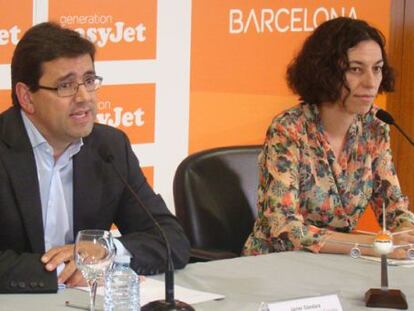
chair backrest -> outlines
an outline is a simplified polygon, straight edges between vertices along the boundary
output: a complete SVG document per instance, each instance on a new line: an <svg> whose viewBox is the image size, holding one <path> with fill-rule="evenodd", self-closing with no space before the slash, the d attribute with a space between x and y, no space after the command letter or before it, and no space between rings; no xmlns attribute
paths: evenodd
<svg viewBox="0 0 414 311"><path fill-rule="evenodd" d="M258 180L258 169L257 158L262 146L256 145L252 146L240 146L217 148L204 151L188 156L178 167L175 176L173 185L176 214L190 240L192 247L200 249L211 249L229 251L240 255L244 242L252 229L253 223L257 215L256 207Z"/></svg>

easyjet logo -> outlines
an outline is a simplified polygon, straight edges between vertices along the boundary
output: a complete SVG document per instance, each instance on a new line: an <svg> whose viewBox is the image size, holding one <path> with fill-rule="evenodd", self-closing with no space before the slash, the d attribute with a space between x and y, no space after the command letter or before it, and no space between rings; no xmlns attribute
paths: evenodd
<svg viewBox="0 0 414 311"><path fill-rule="evenodd" d="M94 14L92 15L75 15L61 16L59 20L61 25L65 27L69 27L73 25L77 25L74 29L94 43L99 47L105 47L109 42L116 43L123 41L128 43L137 42L146 42L146 27L145 23L139 22L132 25L129 25L123 21L114 21L114 17L111 15L102 15ZM82 25L82 27L77 27L78 25Z"/></svg>
<svg viewBox="0 0 414 311"><path fill-rule="evenodd" d="M155 84L137 84L135 85L122 85L104 86L99 91L99 100L97 104L98 111L97 114L97 122L122 129L126 133L133 144L142 143L149 143L154 141L155 105Z"/></svg>
<svg viewBox="0 0 414 311"><path fill-rule="evenodd" d="M96 45L98 49L97 60L146 59L156 59L156 54L157 10L157 0L122 0L112 1L90 0L86 3L81 0L72 0L69 2L57 0L49 0L49 19L57 22L64 27L70 28L78 32ZM99 10L95 10L98 6Z"/></svg>
<svg viewBox="0 0 414 311"><path fill-rule="evenodd" d="M0 8L1 6L0 15L0 64L10 64L14 49L26 30L32 26L33 22L33 1L31 0L8 1L4 0L0 0Z"/></svg>
<svg viewBox="0 0 414 311"><path fill-rule="evenodd" d="M15 25L8 29L0 29L0 46L2 45L6 45L10 43L16 46L19 40L19 34L21 34L21 29L16 25Z"/></svg>
<svg viewBox="0 0 414 311"><path fill-rule="evenodd" d="M143 108L139 108L134 111L127 111L122 107L117 106L117 107L112 108L112 103L109 101L105 101L103 102L99 102L99 106L104 110L107 111L109 110L111 112L103 112L97 114L97 118L98 122L112 126L117 127L121 126L126 127L136 126L140 127L145 125L144 116L145 112L144 112Z"/></svg>
<svg viewBox="0 0 414 311"><path fill-rule="evenodd" d="M122 41L122 40L129 43L134 42L142 42L146 41L145 31L146 29L145 25L141 23L136 26L126 26L124 22L116 22L113 27L94 27L85 29L81 28L74 29L82 35L87 37L91 41L97 44L98 47L104 47L108 42L117 43Z"/></svg>

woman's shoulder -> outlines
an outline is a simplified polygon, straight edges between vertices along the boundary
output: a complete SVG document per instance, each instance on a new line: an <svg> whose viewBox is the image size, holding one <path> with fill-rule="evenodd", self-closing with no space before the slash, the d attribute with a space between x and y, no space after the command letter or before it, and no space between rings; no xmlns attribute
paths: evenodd
<svg viewBox="0 0 414 311"><path fill-rule="evenodd" d="M280 113L274 117L269 127L268 131L268 135L271 135L277 133L284 135L297 137L297 136L304 132L307 122L309 122L309 104L301 103L290 108Z"/></svg>
<svg viewBox="0 0 414 311"><path fill-rule="evenodd" d="M373 105L373 106L369 112L363 117L363 122L364 128L370 135L372 140L381 140L385 138L389 135L389 125L382 121L376 117L376 113L381 109L379 106Z"/></svg>
<svg viewBox="0 0 414 311"><path fill-rule="evenodd" d="M298 104L288 109L283 111L275 116L272 121L271 125L273 126L280 125L287 127L293 126L299 122L303 122L304 120L305 112L305 108L302 106L305 104Z"/></svg>

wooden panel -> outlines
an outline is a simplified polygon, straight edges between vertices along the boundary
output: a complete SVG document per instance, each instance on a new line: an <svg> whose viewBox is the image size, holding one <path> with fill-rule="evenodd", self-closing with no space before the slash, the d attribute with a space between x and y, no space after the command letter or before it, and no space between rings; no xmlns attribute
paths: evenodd
<svg viewBox="0 0 414 311"><path fill-rule="evenodd" d="M391 61L396 70L397 76L396 92L388 96L387 106L387 110L392 113L397 123L412 137L414 137L414 62L413 56L414 54L414 1L406 1L394 0L392 6L391 38L390 45L390 51ZM403 192L408 195L411 203L411 209L413 209L414 197L414 148L398 133L396 129L392 129L392 144L394 160L396 165L399 178Z"/></svg>

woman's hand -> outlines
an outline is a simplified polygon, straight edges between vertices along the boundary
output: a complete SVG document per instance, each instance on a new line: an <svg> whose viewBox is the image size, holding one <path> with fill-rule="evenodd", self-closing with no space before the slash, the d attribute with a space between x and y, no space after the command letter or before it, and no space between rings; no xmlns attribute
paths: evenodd
<svg viewBox="0 0 414 311"><path fill-rule="evenodd" d="M394 247L401 245L407 245L404 247L400 247L395 249L392 254L389 255L389 258L398 259L407 259L407 251L411 246L410 247L411 244L414 248L414 226L407 226L400 228L392 233L393 235L393 241Z"/></svg>

